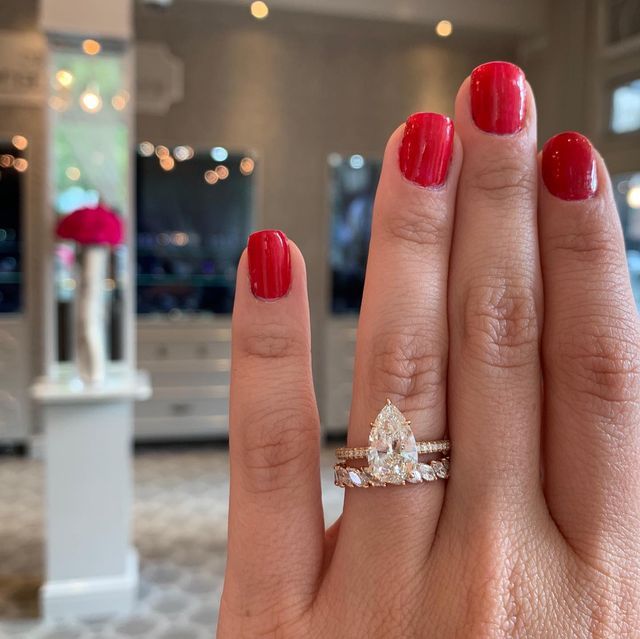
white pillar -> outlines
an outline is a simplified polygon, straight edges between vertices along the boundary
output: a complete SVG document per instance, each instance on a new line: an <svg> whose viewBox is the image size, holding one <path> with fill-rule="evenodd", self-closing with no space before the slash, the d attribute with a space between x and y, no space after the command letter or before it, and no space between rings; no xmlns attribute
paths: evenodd
<svg viewBox="0 0 640 639"><path fill-rule="evenodd" d="M138 586L137 554L131 544L132 479L131 456L132 401L150 396L148 377L142 373L134 377L120 371L110 371L105 386L88 388L79 383L72 369L62 370L58 379L44 378L33 387L33 395L42 408L45 450L46 514L46 580L41 590L41 606L45 620L129 613L135 604Z"/></svg>

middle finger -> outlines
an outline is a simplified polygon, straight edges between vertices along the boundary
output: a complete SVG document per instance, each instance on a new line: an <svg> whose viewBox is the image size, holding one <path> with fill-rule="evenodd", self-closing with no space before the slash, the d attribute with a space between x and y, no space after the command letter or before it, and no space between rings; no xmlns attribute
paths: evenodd
<svg viewBox="0 0 640 639"><path fill-rule="evenodd" d="M452 253L449 294L450 340L449 423L452 439L452 474L446 500L468 516L476 509L486 514L487 507L504 518L504 503L510 504L509 514L519 518L525 501L541 496L539 474L541 380L539 346L542 311L542 286L537 233L537 187L536 124L534 100L521 69L507 62L493 62L478 67L460 89L456 105L456 121L466 156L460 179Z"/></svg>

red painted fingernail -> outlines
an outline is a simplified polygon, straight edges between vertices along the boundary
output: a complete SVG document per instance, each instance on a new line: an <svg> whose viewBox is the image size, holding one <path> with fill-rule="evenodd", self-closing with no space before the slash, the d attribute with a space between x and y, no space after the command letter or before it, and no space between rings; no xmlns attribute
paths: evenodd
<svg viewBox="0 0 640 639"><path fill-rule="evenodd" d="M479 66L472 72L470 88L472 116L477 126L485 132L503 135L516 133L522 128L525 116L526 94L525 74L519 67L511 63L498 61L484 64Z"/></svg>
<svg viewBox="0 0 640 639"><path fill-rule="evenodd" d="M587 138L576 132L565 132L557 135L548 140L543 148L542 161L542 176L547 189L555 196L565 200L583 200L591 197L597 192L597 175L595 158L592 146Z"/></svg>
<svg viewBox="0 0 640 639"><path fill-rule="evenodd" d="M402 141L399 153L399 162L402 173L409 180L424 187L433 187L440 186L445 183L452 155L454 134L454 124L450 118L436 113L417 113L410 116L406 122Z"/></svg>
<svg viewBox="0 0 640 639"><path fill-rule="evenodd" d="M291 282L291 262L289 245L286 235L278 230L263 230L250 235L248 241L248 261L251 290L255 297L266 300L274 300L282 297L288 292Z"/></svg>

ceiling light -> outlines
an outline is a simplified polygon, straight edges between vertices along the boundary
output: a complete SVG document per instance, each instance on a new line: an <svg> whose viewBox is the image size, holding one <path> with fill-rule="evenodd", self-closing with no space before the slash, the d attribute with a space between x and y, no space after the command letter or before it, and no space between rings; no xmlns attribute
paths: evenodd
<svg viewBox="0 0 640 639"><path fill-rule="evenodd" d="M269 13L269 9L266 3L261 0L257 0L252 2L250 7L251 13L253 17L260 20L266 18Z"/></svg>
<svg viewBox="0 0 640 639"><path fill-rule="evenodd" d="M448 20L442 20L437 23L435 30L436 34L441 37L447 37L451 35L453 30L452 23Z"/></svg>

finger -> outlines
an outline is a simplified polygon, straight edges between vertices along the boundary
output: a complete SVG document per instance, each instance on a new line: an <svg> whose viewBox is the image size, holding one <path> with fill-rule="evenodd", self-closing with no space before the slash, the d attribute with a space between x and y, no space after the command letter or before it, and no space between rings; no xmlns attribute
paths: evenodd
<svg viewBox="0 0 640 639"><path fill-rule="evenodd" d="M522 513L522 501L539 495L540 387L539 339L542 293L538 251L536 210L537 206L536 124L534 100L521 69L507 62L492 62L477 68L461 87L456 100L456 124L466 154L459 185L449 287L449 310L450 326L449 425L452 438L452 471L447 503L451 502L468 511L485 511L492 504L502 504L506 493L514 509Z"/></svg>
<svg viewBox="0 0 640 639"><path fill-rule="evenodd" d="M230 416L230 447L231 481L228 562L223 601L226 616L235 615L247 626L247 637L260 635L270 613L286 616L299 614L311 602L322 561L324 533L319 470L319 424L311 376L309 316L304 261L297 247L278 231L262 231L252 235L239 264L232 328L232 358ZM256 635L249 632L254 623Z"/></svg>
<svg viewBox="0 0 640 639"><path fill-rule="evenodd" d="M542 156L542 182L540 192L540 242L545 291L545 327L543 345L546 425L545 442L545 488L551 513L565 536L589 554L600 545L593 541L623 539L628 547L630 526L637 528L640 517L640 337L637 313L630 286L621 228L605 166L587 139L576 133L561 133L546 143Z"/></svg>
<svg viewBox="0 0 640 639"><path fill-rule="evenodd" d="M410 421L417 440L442 438L445 432L447 351L446 293L449 253L457 179L462 158L461 148L455 137L451 120L439 114L423 113L411 116L405 125L394 132L387 145L375 203L365 286L358 330L353 393L348 439L351 446L366 446L372 422L389 397ZM419 557L427 554L435 531L442 502L444 481L413 486L372 488L368 490L347 489L340 537L335 554L350 553L354 547L369 556L388 555L390 534L402 542L395 545L394 552L417 569L422 567ZM371 569L385 570L380 564ZM363 537L362 530L371 531Z"/></svg>

